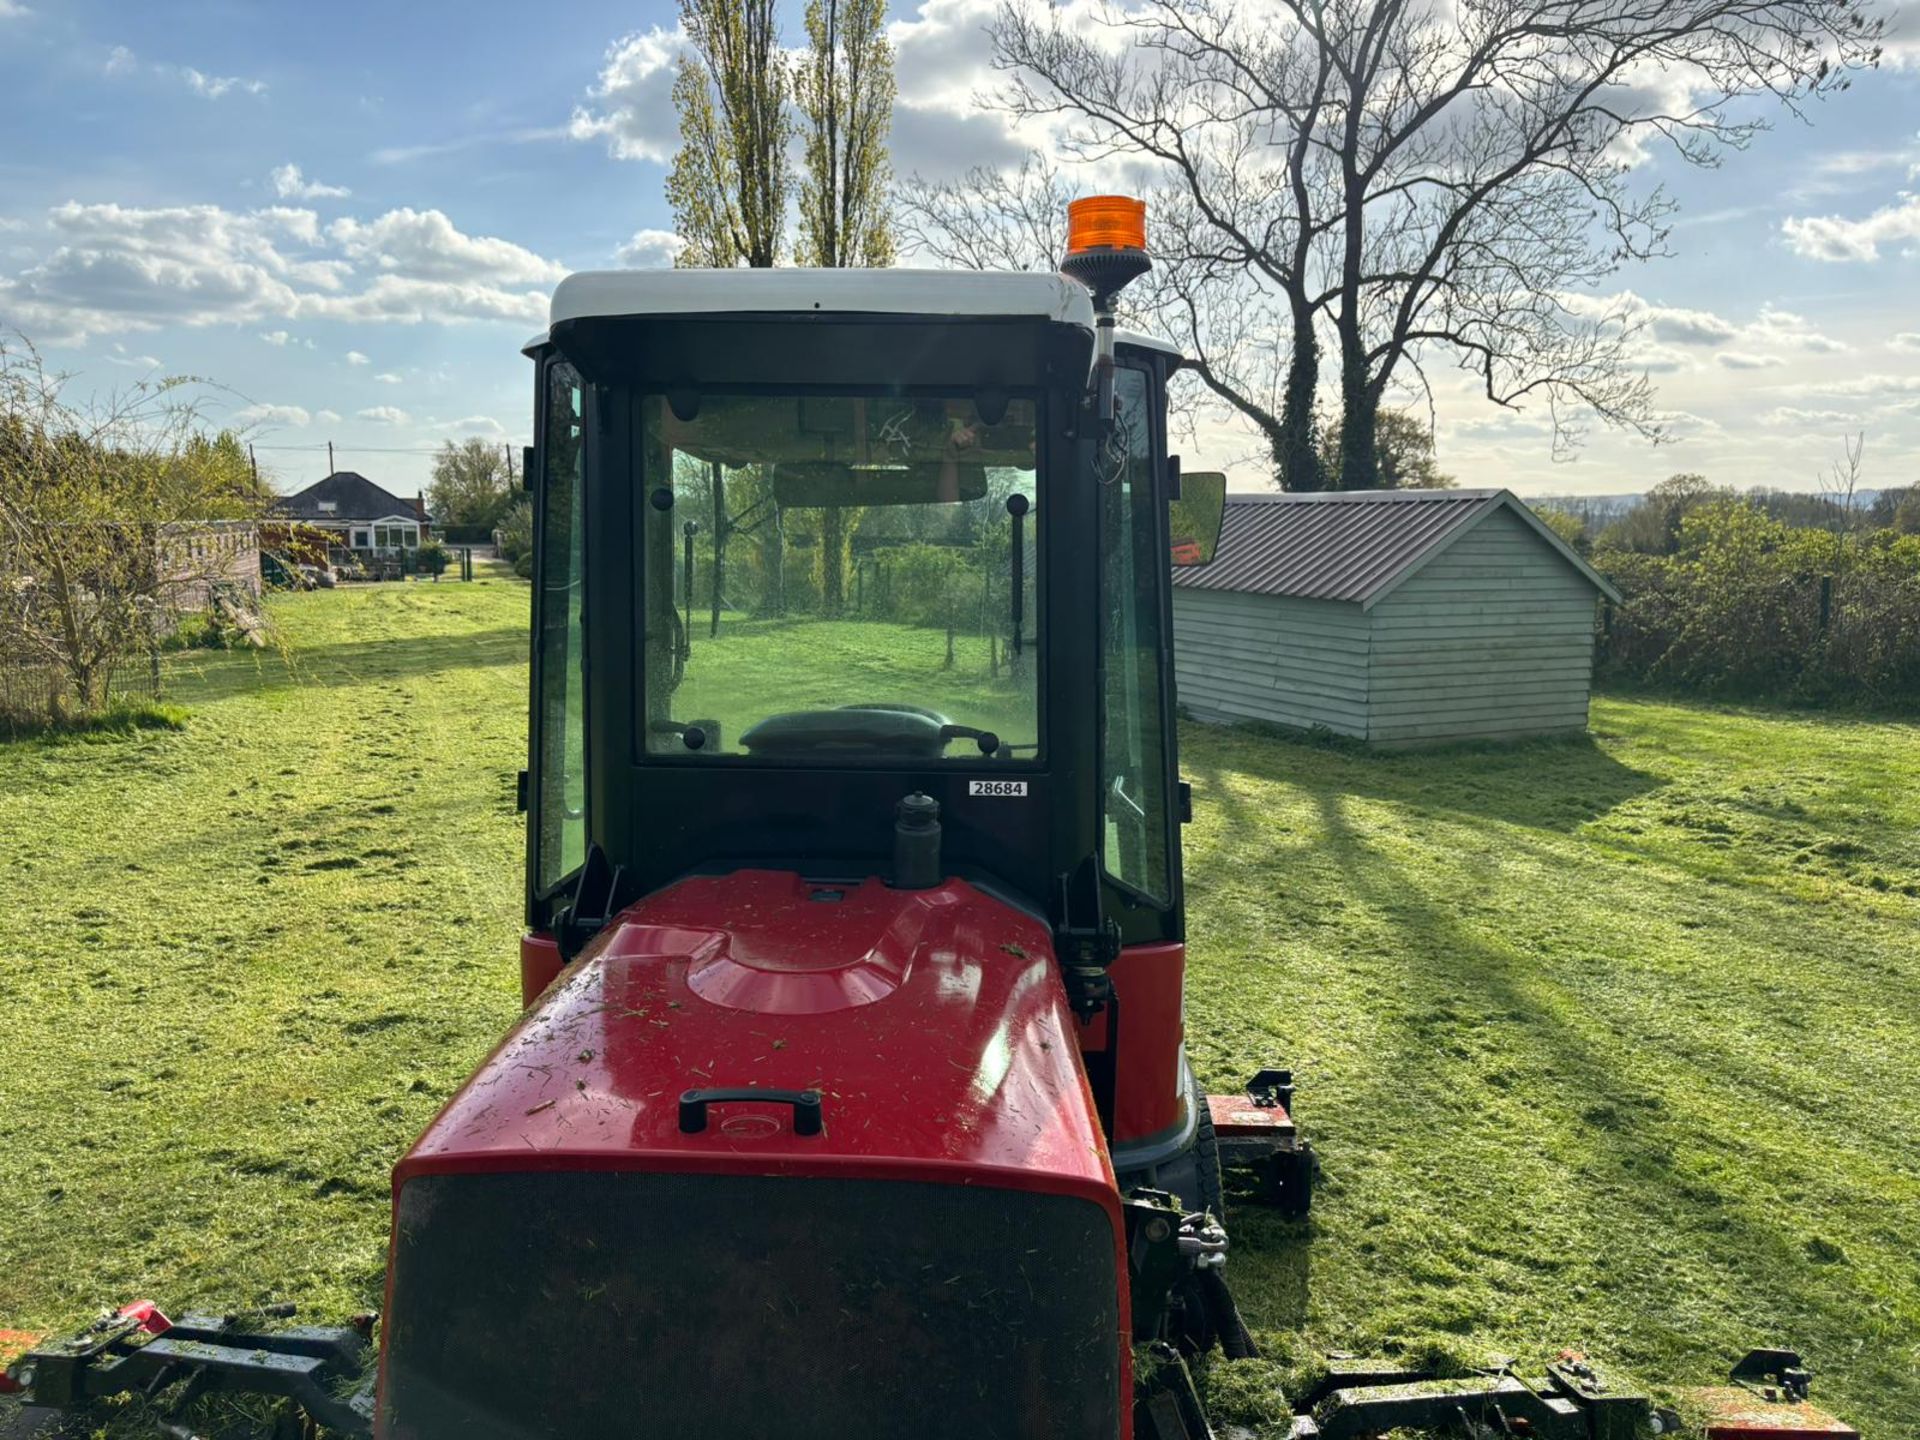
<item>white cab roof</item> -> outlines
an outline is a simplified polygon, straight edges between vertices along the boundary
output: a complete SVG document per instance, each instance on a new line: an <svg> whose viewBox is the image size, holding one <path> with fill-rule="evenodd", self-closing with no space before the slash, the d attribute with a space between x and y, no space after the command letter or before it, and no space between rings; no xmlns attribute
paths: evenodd
<svg viewBox="0 0 1920 1440"><path fill-rule="evenodd" d="M1125 330L1115 330L1115 343L1119 346L1129 346L1158 352L1178 359L1184 357L1177 346L1159 337Z"/></svg>
<svg viewBox="0 0 1920 1440"><path fill-rule="evenodd" d="M894 269L738 269L722 270L642 270L576 273L562 281L551 298L550 324L590 317L829 311L860 314L920 314L965 317L1027 317L1092 328L1094 316L1088 291L1065 276L1035 273Z"/></svg>

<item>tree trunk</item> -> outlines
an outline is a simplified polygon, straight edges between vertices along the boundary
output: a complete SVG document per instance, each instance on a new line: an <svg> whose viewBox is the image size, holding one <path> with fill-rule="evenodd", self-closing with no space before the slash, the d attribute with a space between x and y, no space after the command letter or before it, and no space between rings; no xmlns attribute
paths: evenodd
<svg viewBox="0 0 1920 1440"><path fill-rule="evenodd" d="M1339 311L1335 321L1340 343L1342 411L1338 487L1343 490L1371 490L1379 487L1374 425L1377 404L1369 387L1370 370L1362 328L1362 284L1367 188L1366 180L1358 167L1359 129L1366 98L1356 77L1342 143L1345 211Z"/></svg>
<svg viewBox="0 0 1920 1440"><path fill-rule="evenodd" d="M823 510L819 537L820 557L821 609L825 618L840 618L844 612L844 597L845 513L840 507L829 507Z"/></svg>
<svg viewBox="0 0 1920 1440"><path fill-rule="evenodd" d="M1291 351L1285 387L1280 430L1274 441L1277 478L1282 489L1289 492L1316 492L1325 488L1327 481L1317 452L1314 406L1319 376L1319 351L1311 314L1301 302L1295 302Z"/></svg>
<svg viewBox="0 0 1920 1440"><path fill-rule="evenodd" d="M1343 323L1340 338L1340 490L1380 490L1380 459L1372 423L1379 414L1379 403L1367 376L1367 354L1357 331L1349 335Z"/></svg>
<svg viewBox="0 0 1920 1440"><path fill-rule="evenodd" d="M767 593L762 605L767 613L775 617L785 616L786 602L784 579L785 551L784 515L778 502L774 500L770 519L766 526L766 561Z"/></svg>

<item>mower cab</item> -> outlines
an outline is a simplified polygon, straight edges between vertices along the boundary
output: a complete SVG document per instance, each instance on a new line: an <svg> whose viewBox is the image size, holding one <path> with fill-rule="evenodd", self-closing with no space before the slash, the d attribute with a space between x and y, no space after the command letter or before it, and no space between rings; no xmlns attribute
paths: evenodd
<svg viewBox="0 0 1920 1440"><path fill-rule="evenodd" d="M393 1437L548 1434L1110 1437L1132 1432L1134 1343L1245 1344L1217 1270L1225 1255L1218 1156L1182 1046L1183 907L1170 645L1170 503L1181 490L1165 431L1171 348L1112 332L1111 296L1065 276L894 271L733 271L580 274L558 287L549 331L527 348L538 369L537 439L528 469L537 514L524 1019L398 1165L379 1423ZM513 1364L527 1334L565 1336L572 1363ZM1191 486L1189 516L1221 508ZM1188 553L1212 547L1186 518Z"/></svg>

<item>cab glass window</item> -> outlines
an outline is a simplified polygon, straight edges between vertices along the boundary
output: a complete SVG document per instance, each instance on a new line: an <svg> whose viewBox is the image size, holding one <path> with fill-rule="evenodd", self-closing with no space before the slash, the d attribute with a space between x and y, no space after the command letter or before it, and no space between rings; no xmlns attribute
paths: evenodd
<svg viewBox="0 0 1920 1440"><path fill-rule="evenodd" d="M1150 377L1143 370L1122 368L1116 375L1115 421L1096 458L1102 553L1101 637L1105 675L1102 734L1103 863L1108 875L1159 904L1171 900L1166 747L1161 698L1162 631L1159 585L1168 560L1158 538Z"/></svg>
<svg viewBox="0 0 1920 1440"><path fill-rule="evenodd" d="M543 458L538 646L540 650L538 838L537 886L544 893L583 864L586 849L582 587L584 472L581 384L576 370L563 362L548 367Z"/></svg>
<svg viewBox="0 0 1920 1440"><path fill-rule="evenodd" d="M1034 759L1038 751L1037 532L1044 506L1036 463L1037 401L1001 392L884 394L758 392L652 395L642 401L644 710L642 744L647 754L706 764L736 760L1000 765Z"/></svg>

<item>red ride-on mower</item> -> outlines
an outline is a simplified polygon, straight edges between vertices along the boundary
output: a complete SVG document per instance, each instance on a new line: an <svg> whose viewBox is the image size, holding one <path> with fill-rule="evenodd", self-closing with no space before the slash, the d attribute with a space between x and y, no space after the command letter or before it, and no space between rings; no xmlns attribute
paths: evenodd
<svg viewBox="0 0 1920 1440"><path fill-rule="evenodd" d="M1186 475L1167 450L1166 387L1181 358L1163 342L1115 332L1113 296L1147 266L1142 205L1102 197L1076 204L1065 275L810 270L585 274L563 281L529 354L538 368L536 442L526 466L536 517L523 1017L394 1168L390 1263L376 1377L354 1385L366 1343L358 1331L273 1332L244 1317L200 1318L176 1339L121 1316L15 1364L33 1400L59 1402L177 1382L287 1394L328 1423L402 1440L550 1436L1199 1440L1211 1432L1185 1361L1217 1347L1230 1361L1253 1350L1229 1293L1222 1164L1244 1165L1276 1204L1304 1212L1313 1159L1295 1131L1287 1072L1262 1070L1239 1095L1204 1096L1183 1052L1185 786L1176 769L1169 563L1206 563L1218 538L1224 479ZM1386 1425L1514 1411L1541 1440L1609 1440L1652 1412L1571 1369L1525 1410L1504 1374ZM1301 1414L1299 1434L1363 1434L1362 1376Z"/></svg>

